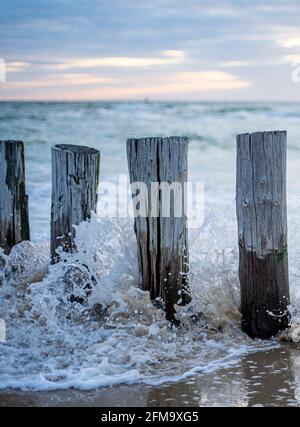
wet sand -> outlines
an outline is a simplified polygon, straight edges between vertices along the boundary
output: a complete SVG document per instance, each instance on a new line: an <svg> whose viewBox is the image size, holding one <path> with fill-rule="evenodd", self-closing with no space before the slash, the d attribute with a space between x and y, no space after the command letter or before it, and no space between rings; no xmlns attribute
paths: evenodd
<svg viewBox="0 0 300 427"><path fill-rule="evenodd" d="M26 392L6 391L0 393L0 406L57 406L132 407L139 406L143 407L204 406L300 406L300 348L285 344L275 349L248 355L242 358L239 364L233 368L221 369L209 374L200 374L181 382L156 386L149 386L141 384L116 386L89 391L69 390L45 392Z"/></svg>

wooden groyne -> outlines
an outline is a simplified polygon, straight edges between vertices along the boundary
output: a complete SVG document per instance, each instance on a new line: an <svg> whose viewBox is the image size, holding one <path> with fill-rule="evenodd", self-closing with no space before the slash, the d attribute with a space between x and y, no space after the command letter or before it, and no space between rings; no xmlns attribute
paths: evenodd
<svg viewBox="0 0 300 427"><path fill-rule="evenodd" d="M30 240L28 212L28 198L26 194L25 182L24 146L22 141L6 140L0 140L0 246L4 251L4 253L9 254L13 246L24 240Z"/></svg>
<svg viewBox="0 0 300 427"><path fill-rule="evenodd" d="M174 308L174 304L186 304L190 299L187 289L188 248L186 216L184 211L185 189L184 184L187 180L188 139L184 137L172 137L168 138L151 138L127 139L127 153L129 172L134 198L140 189L134 185L141 182L146 185L147 190L144 215L138 215L135 209L135 230L138 244L139 264L141 275L141 288L150 292L151 299L161 298L165 304L166 314L168 319L176 323ZM178 200L174 200L177 194ZM173 185L173 189L168 185Z"/></svg>
<svg viewBox="0 0 300 427"><path fill-rule="evenodd" d="M52 147L52 193L51 216L51 252L52 262L57 262L59 258L56 251L58 247L62 247L65 252L73 252L77 249L74 240L75 234L74 225L78 225L81 222L90 219L92 211L96 212L97 206L97 194L99 181L100 151L85 146L71 145L56 145Z"/></svg>
<svg viewBox="0 0 300 427"><path fill-rule="evenodd" d="M239 274L241 290L241 301L242 323L243 330L253 337L267 338L276 334L287 327L289 322L288 306L289 298L287 235L286 177L286 132L257 132L250 134L237 135L236 208L237 212L239 249Z"/></svg>
<svg viewBox="0 0 300 427"><path fill-rule="evenodd" d="M268 338L287 328L289 321L288 307L289 303L286 196L286 132L276 131L237 135L236 206L239 244L239 275L241 292L242 329L252 337ZM149 291L152 300L161 299L164 303L167 319L177 324L175 305L187 304L190 300L188 289L188 241L185 204L185 184L187 180L188 138L183 137L143 138L127 140L127 156L135 216L134 227L137 239L139 268L141 275L140 288ZM51 263L59 262L58 248L71 252L76 251L74 226L90 218L92 210L96 212L100 162L100 151L88 147L64 144L52 146ZM25 190L24 146L21 141L0 141L0 245L7 254L14 245L24 240L29 240L28 201ZM164 206L169 207L169 214L165 215ZM142 199L141 192L145 188L146 196ZM181 206L180 215L176 209Z"/></svg>

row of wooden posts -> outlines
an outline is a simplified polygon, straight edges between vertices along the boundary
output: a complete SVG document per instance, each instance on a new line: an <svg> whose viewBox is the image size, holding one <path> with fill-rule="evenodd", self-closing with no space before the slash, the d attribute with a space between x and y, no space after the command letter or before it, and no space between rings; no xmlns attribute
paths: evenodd
<svg viewBox="0 0 300 427"><path fill-rule="evenodd" d="M237 135L236 204L239 246L239 273L241 296L242 329L252 337L269 338L287 327L289 322L288 304L289 300L287 236L286 187L286 131L274 131ZM171 208L171 217L142 217L136 216L134 228L137 237L139 264L141 275L141 288L150 292L151 299L162 298L165 304L166 315L169 320L176 323L174 304L187 304L190 300L188 285L188 247L186 217L176 218ZM58 262L57 248L61 247L66 251L76 251L73 225L89 219L92 211L96 211L100 161L100 151L89 147L73 145L54 145L52 149L51 261ZM0 141L0 246L8 254L13 246L24 240L29 240L28 199L25 189L24 145L22 141ZM150 191L151 182L179 182L183 184L187 181L188 137L171 137L167 138L144 138L127 140L127 158L131 182L144 182Z"/></svg>

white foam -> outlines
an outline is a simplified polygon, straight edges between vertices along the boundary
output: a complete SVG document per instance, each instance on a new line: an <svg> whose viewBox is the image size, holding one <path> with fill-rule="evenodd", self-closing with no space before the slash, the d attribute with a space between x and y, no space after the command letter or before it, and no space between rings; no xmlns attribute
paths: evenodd
<svg viewBox="0 0 300 427"><path fill-rule="evenodd" d="M23 390L49 390L73 387L85 390L114 384L143 382L153 384L180 380L199 372L207 372L236 363L244 353L273 347L275 342L266 343L251 340L240 331L238 306L237 253L233 243L234 239L232 212L221 220L216 210L211 208L210 219L199 233L191 237L190 266L191 274L192 304L180 309L178 314L182 322L182 328L171 328L162 310L153 306L147 293L138 288L138 273L136 257L136 244L131 221L120 222L93 216L90 222L83 223L78 227L76 239L78 254L62 254L64 259L58 264L49 267L49 273L41 282L24 285L24 280L44 262L49 245L24 243L15 247L11 257L18 260L18 275L14 270L14 263L8 256L1 274L7 278L0 289L0 316L6 320L7 342L0 344L0 389L15 388ZM90 310L96 303L102 308L96 317L90 317ZM82 304L70 301L70 294L82 295ZM82 288L88 282L94 290L87 296ZM222 248L217 237L223 230ZM224 223L228 229L224 235ZM191 320L197 315L198 321Z"/></svg>
<svg viewBox="0 0 300 427"><path fill-rule="evenodd" d="M237 363L240 357L247 352L262 350L277 344L251 340L240 331L237 235L235 213L235 134L242 132L275 129L288 129L288 189L289 265L294 337L299 338L297 327L300 317L300 256L299 189L298 180L300 155L299 134L300 104L277 104L147 103L84 103L48 104L30 103L16 104L4 103L0 112L0 124L2 139L11 138L11 129L16 125L19 138L26 141L26 176L30 205L31 233L35 243L23 243L14 248L10 257L4 257L6 264L0 272L0 317L6 321L6 343L0 343L0 387L39 390L45 390L74 387L87 389L121 383L143 382L158 384L167 381L176 381L198 372L204 372ZM55 143L79 142L84 140L86 144L101 150L101 180L118 180L117 173L127 173L125 137L152 135L154 130L157 135L186 135L190 137L189 156L189 180L204 182L205 192L205 221L201 230L189 230L192 303L179 311L182 328L170 329L161 310L152 306L148 294L139 290L135 235L131 222L92 218L92 222L81 224L77 231L78 254L66 255L65 262L49 267L49 273L43 280L39 279L48 260L49 242L38 242L41 237L48 239L51 183L50 146ZM82 304L69 302L72 294L82 298ZM81 285L93 286L91 295ZM88 311L96 305L92 318ZM190 321L193 316L198 318L198 323ZM33 280L38 282L28 285Z"/></svg>

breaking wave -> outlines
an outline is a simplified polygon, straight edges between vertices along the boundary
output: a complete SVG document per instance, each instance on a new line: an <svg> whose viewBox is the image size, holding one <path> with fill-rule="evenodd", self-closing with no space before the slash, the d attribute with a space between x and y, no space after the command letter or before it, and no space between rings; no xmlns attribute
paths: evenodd
<svg viewBox="0 0 300 427"><path fill-rule="evenodd" d="M24 242L16 246L9 256L1 255L0 316L5 319L7 331L6 343L0 344L0 388L17 388L23 390L47 390L73 387L83 389L88 389L122 383L144 382L150 384L158 384L168 381L176 381L198 372L205 372L235 364L244 353L272 348L277 342L253 341L240 331L239 296L237 274L237 250L233 241L235 234L226 217L216 225L215 221L216 211L211 210L210 219L201 231L190 232L190 277L192 301L187 307L178 307L177 315L181 322L181 327L173 327L166 321L162 307L150 301L148 292L141 291L138 287L139 276L137 266L136 244L131 221L120 221L93 216L91 221L82 223L77 229L76 241L78 252L73 254L62 253L60 263L48 266L48 244ZM221 231L224 237L222 248L219 239Z"/></svg>

